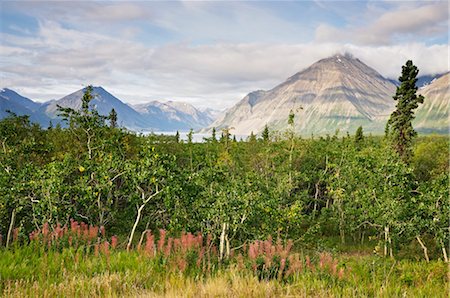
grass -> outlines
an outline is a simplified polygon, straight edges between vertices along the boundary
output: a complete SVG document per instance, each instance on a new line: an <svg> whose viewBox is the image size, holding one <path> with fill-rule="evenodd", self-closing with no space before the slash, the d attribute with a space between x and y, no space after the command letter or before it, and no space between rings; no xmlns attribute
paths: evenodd
<svg viewBox="0 0 450 298"><path fill-rule="evenodd" d="M50 227L46 224L39 230L30 234L30 241L15 241L10 248L0 247L0 295L6 297L214 297L450 297L448 264L438 260L430 262L403 259L397 260L382 258L357 247L340 253L323 251L314 253L294 252L292 241L274 241L270 238L264 241L255 241L244 246L224 261L220 262L216 248L210 237L197 234L184 233L177 237L168 237L166 231L160 229L158 237L148 232L145 241L141 241L133 250L125 250L114 235L108 242L104 229L85 225L72 221L70 227Z"/></svg>
<svg viewBox="0 0 450 298"><path fill-rule="evenodd" d="M273 279L261 279L250 269L238 269L235 263L218 268L207 274L184 272L164 267L159 258L153 258L136 251L128 252L121 250L111 252L107 259L105 255L81 254L77 249L65 248L60 251L36 251L32 246L24 246L8 250L4 249L0 250L0 293L6 297L114 297L133 296L154 297L158 296L173 297L305 297L449 297L447 264L441 261L433 261L429 263L406 260L395 261L369 255L339 255L335 257L341 267L352 268L345 278L339 279L318 269L300 271L285 280ZM313 259L319 260L317 255Z"/></svg>

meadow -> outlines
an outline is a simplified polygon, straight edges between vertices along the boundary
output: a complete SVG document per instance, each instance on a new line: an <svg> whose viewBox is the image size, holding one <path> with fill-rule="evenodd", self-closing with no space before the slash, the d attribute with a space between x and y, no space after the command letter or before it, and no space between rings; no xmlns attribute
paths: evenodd
<svg viewBox="0 0 450 298"><path fill-rule="evenodd" d="M43 129L29 122L28 117L13 115L0 121L1 148L0 195L0 294L6 297L73 297L98 296L241 297L448 297L449 189L449 138L445 136L420 136L412 142L410 159L406 160L397 154L390 137L365 135L361 128L356 134L337 131L335 135L301 137L295 133L296 117L290 118L287 131L265 131L260 135L252 135L244 140L237 140L230 130L214 131L200 143L193 142L193 131L184 142L178 136L140 135L124 130L86 105L81 111L62 109L67 121L65 126L56 125Z"/></svg>

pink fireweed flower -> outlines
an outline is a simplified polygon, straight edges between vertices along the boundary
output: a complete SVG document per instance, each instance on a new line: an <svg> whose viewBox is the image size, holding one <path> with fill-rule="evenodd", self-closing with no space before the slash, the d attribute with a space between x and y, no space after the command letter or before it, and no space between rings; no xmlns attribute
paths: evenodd
<svg viewBox="0 0 450 298"><path fill-rule="evenodd" d="M97 242L94 246L94 255L97 257L99 254L99 246Z"/></svg>
<svg viewBox="0 0 450 298"><path fill-rule="evenodd" d="M102 251L103 254L107 256L109 256L109 244L106 240L105 242L103 242L101 247Z"/></svg>
<svg viewBox="0 0 450 298"><path fill-rule="evenodd" d="M182 272L184 272L187 266L187 261L182 257L181 256L178 260L177 265L178 265L178 269Z"/></svg>
<svg viewBox="0 0 450 298"><path fill-rule="evenodd" d="M19 232L19 228L14 228L13 231L13 240L15 243L18 239Z"/></svg>
<svg viewBox="0 0 450 298"><path fill-rule="evenodd" d="M159 231L160 233L160 237L158 241L158 251L162 251L162 250L164 246L166 234L166 231L164 229L160 229Z"/></svg>
<svg viewBox="0 0 450 298"><path fill-rule="evenodd" d="M146 235L146 239L145 250L148 255L153 256L154 254L154 234L153 236L150 230Z"/></svg>
<svg viewBox="0 0 450 298"><path fill-rule="evenodd" d="M174 239L171 237L169 237L167 243L166 247L164 251L164 254L167 258L170 254L172 249L173 241Z"/></svg>
<svg viewBox="0 0 450 298"><path fill-rule="evenodd" d="M111 245L112 249L115 249L117 246L118 240L117 235L116 237L115 235L111 237Z"/></svg>
<svg viewBox="0 0 450 298"><path fill-rule="evenodd" d="M344 277L344 272L345 274L344 269L345 268L340 268L338 274L338 279L342 280Z"/></svg>
<svg viewBox="0 0 450 298"><path fill-rule="evenodd" d="M47 238L49 234L49 226L48 222L45 222L42 228L42 233L44 237L44 240L47 239Z"/></svg>

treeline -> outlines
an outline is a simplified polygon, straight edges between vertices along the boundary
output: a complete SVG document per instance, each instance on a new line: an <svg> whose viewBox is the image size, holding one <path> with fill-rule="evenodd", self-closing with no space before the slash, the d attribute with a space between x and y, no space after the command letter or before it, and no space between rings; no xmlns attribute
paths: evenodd
<svg viewBox="0 0 450 298"><path fill-rule="evenodd" d="M278 238L294 240L296 246L319 248L329 239L337 239L341 245L372 244L376 253L392 257L401 255L448 259L446 245L449 240L448 220L450 213L448 182L449 142L448 137L421 137L415 140L407 162L394 150L390 138L364 136L361 129L356 135L317 137L308 140L296 136L291 128L282 133L271 132L267 129L261 137L253 136L245 141L235 141L228 130L223 131L220 138L215 134L201 143L180 140L175 136L138 135L110 125L111 119L100 115L88 105L90 98L87 93L82 110L61 109L68 123L68 128L54 127L45 130L30 122L26 116L12 116L0 121L1 148L0 159L0 230L2 246L10 246L14 237L26 243L31 232L45 224L69 224L71 219L93 225L104 226L111 235L118 235L124 245L135 246L143 231L165 229L176 236L183 232L200 232L213 235L213 241L233 248L255 239ZM296 120L293 114L288 120L292 128Z"/></svg>

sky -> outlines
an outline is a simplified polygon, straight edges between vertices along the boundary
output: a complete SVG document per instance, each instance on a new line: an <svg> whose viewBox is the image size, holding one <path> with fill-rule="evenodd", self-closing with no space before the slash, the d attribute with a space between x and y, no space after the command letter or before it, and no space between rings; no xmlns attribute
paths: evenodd
<svg viewBox="0 0 450 298"><path fill-rule="evenodd" d="M433 75L449 71L449 1L443 1L242 1L15 1L1 0L0 5L0 88L7 87L37 101L58 99L87 85L101 86L126 103L133 104L157 100L164 101L171 100L188 102L200 108L226 109L232 106L250 92L261 89L268 90L320 59L336 54L350 53L378 71L387 78L397 79L405 61L411 59L419 67L421 75Z"/></svg>

